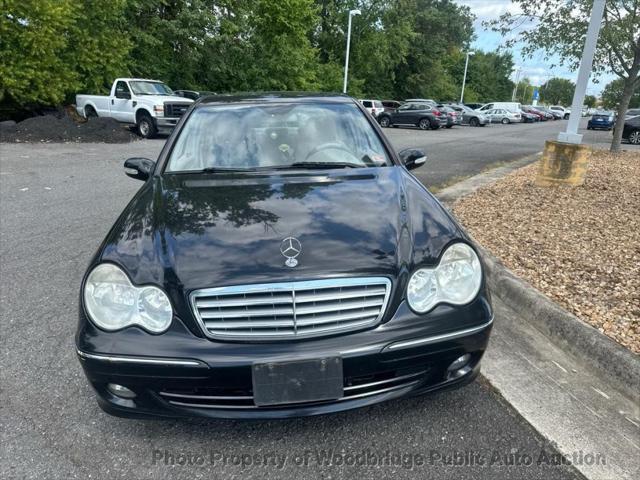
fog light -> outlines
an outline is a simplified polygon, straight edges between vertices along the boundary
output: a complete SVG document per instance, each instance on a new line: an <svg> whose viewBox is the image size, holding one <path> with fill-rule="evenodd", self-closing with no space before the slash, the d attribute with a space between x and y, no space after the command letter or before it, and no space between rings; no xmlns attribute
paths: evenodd
<svg viewBox="0 0 640 480"><path fill-rule="evenodd" d="M469 361L471 359L471 355L469 354L464 354L451 363L447 370L451 372L458 370L465 366Z"/></svg>
<svg viewBox="0 0 640 480"><path fill-rule="evenodd" d="M130 399L135 398L136 394L131 390L126 387L117 384L109 383L106 388L113 394L121 398Z"/></svg>
<svg viewBox="0 0 640 480"><path fill-rule="evenodd" d="M450 379L454 379L462 377L466 375L472 371L472 370L471 366L466 366L461 368L457 370L451 371L449 373L448 378Z"/></svg>

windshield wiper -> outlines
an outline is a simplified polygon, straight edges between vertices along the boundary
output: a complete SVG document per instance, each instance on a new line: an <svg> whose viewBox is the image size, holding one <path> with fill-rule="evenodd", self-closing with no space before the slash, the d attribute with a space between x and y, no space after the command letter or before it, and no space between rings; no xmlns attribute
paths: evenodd
<svg viewBox="0 0 640 480"><path fill-rule="evenodd" d="M189 171L189 173L215 173L236 172L243 172L252 171L249 169L245 169L229 167L207 167L200 170L194 171Z"/></svg>
<svg viewBox="0 0 640 480"><path fill-rule="evenodd" d="M348 162L306 162L295 162L291 164L282 166L277 166L273 169L293 169L298 168L321 169L346 168L360 168L364 166L364 165L357 164Z"/></svg>

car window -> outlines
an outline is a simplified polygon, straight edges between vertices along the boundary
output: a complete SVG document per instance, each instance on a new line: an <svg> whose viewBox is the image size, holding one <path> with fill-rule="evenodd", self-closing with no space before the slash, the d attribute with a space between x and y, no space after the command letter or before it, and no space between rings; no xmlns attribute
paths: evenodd
<svg viewBox="0 0 640 480"><path fill-rule="evenodd" d="M125 81L118 81L116 84L116 94L123 93L130 93L129 87L128 86Z"/></svg>
<svg viewBox="0 0 640 480"><path fill-rule="evenodd" d="M372 102L370 101L366 101L366 100L362 102L364 107L368 108L372 108Z"/></svg>
<svg viewBox="0 0 640 480"><path fill-rule="evenodd" d="M404 104L399 107L398 108L399 111L403 111L410 110L411 108L411 104Z"/></svg>
<svg viewBox="0 0 640 480"><path fill-rule="evenodd" d="M172 95L173 91L166 85L160 82L144 81L131 81L130 84L133 91L136 95Z"/></svg>
<svg viewBox="0 0 640 480"><path fill-rule="evenodd" d="M634 116L640 115L640 109L630 109L627 111L627 115Z"/></svg>
<svg viewBox="0 0 640 480"><path fill-rule="evenodd" d="M296 163L347 163L357 166L387 166L392 164L380 139L363 113L354 104L312 104L209 106L196 109L186 122L169 157L166 172L198 171L208 168L250 170L265 168L286 168Z"/></svg>
<svg viewBox="0 0 640 480"><path fill-rule="evenodd" d="M383 105L381 101L375 101L374 104L375 108L383 108Z"/></svg>

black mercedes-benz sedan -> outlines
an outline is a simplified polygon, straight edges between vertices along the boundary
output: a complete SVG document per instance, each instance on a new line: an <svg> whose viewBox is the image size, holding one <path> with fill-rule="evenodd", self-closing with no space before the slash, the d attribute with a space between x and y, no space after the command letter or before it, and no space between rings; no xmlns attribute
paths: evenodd
<svg viewBox="0 0 640 480"><path fill-rule="evenodd" d="M278 418L336 412L407 396L462 386L476 378L494 319L480 258L466 233L410 171L427 161L423 152L411 149L396 153L373 118L353 98L338 95L262 94L202 98L183 116L156 161L134 157L125 161L125 174L144 182L100 245L82 281L76 347L81 364L103 410L118 416L199 416L234 418Z"/></svg>

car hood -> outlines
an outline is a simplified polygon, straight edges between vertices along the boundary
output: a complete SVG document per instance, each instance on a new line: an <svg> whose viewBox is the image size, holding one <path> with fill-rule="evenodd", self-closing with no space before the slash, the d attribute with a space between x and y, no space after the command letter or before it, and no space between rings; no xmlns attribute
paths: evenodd
<svg viewBox="0 0 640 480"><path fill-rule="evenodd" d="M123 213L106 240L99 259L122 265L136 284L155 283L178 286L185 291L206 287L340 276L360 276L381 275L396 279L419 264L435 264L443 248L454 239L464 236L459 227L419 182L402 167L384 167L297 173L289 172L275 175L241 174L209 175L175 174L152 178L137 194ZM295 268L287 267L280 246L288 236L298 239L302 247Z"/></svg>
<svg viewBox="0 0 640 480"><path fill-rule="evenodd" d="M176 102L187 103L193 103L192 99L187 98L174 95L166 96L168 95L144 95L143 99L144 98L153 102L158 103Z"/></svg>

